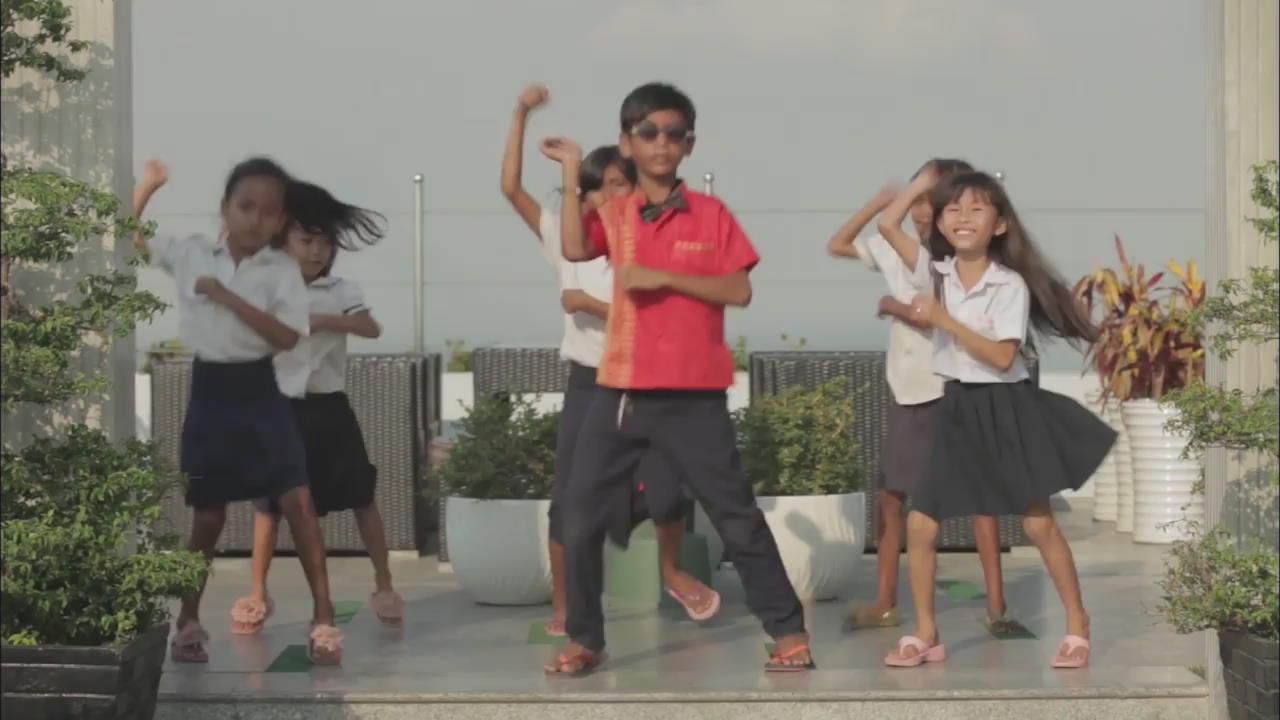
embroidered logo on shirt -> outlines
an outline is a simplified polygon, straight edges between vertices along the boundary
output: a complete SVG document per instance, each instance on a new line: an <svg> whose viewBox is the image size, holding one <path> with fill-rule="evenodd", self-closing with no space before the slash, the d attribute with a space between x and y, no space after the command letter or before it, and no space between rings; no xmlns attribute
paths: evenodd
<svg viewBox="0 0 1280 720"><path fill-rule="evenodd" d="M685 241L679 241L675 243L675 250L689 252L714 252L716 244L707 242Z"/></svg>

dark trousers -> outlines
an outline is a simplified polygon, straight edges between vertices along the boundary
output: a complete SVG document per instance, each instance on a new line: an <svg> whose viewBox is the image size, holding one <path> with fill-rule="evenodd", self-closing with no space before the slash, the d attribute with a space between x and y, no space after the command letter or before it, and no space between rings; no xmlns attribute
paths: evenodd
<svg viewBox="0 0 1280 720"><path fill-rule="evenodd" d="M624 391L602 388L596 394L579 435L570 484L573 489L564 499L563 518L567 594L567 632L572 640L597 653L605 646L602 603L603 583L603 542L610 529L621 526L618 515L629 512L630 483L637 468L648 451L657 453L674 471L664 481L685 483L706 510L742 580L750 610L761 620L767 633L776 638L804 632L803 609L787 577L774 540L740 464L735 435L724 392L678 391Z"/></svg>

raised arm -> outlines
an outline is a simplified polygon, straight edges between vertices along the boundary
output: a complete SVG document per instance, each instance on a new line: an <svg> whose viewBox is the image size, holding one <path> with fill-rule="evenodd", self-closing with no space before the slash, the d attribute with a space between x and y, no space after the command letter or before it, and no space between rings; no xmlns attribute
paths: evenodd
<svg viewBox="0 0 1280 720"><path fill-rule="evenodd" d="M133 193L132 215L140 221L152 195L169 180L169 170L160 160L152 159L145 163L142 177L138 181ZM135 251L145 260L149 260L149 250L146 239L140 229L133 233L133 243Z"/></svg>
<svg viewBox="0 0 1280 720"><path fill-rule="evenodd" d="M827 246L829 254L836 257L859 258L858 251L854 242L861 233L864 227L874 219L877 214L884 210L897 195L898 191L896 187L887 185L857 211L829 240Z"/></svg>
<svg viewBox="0 0 1280 720"><path fill-rule="evenodd" d="M550 97L546 87L534 85L525 89L518 98L507 140L502 166L500 184L502 192L525 223L536 235L541 236L540 222L542 207L522 185L522 174L524 143L527 121L530 112L546 103Z"/></svg>
<svg viewBox="0 0 1280 720"><path fill-rule="evenodd" d="M580 146L573 141L562 137L553 137L542 140L540 150L549 158L561 164L562 168L562 205L561 214L562 250L563 256L570 261L578 262L587 261L599 256L602 253L590 246L584 229L583 214L578 184L578 177L582 160L582 151Z"/></svg>
<svg viewBox="0 0 1280 720"><path fill-rule="evenodd" d="M917 200L931 190L938 182L938 175L934 167L930 166L920 172L908 186L893 199L880 215L878 229L902 259L908 271L914 271L920 258L920 242L912 238L903 231L902 226L908 213Z"/></svg>

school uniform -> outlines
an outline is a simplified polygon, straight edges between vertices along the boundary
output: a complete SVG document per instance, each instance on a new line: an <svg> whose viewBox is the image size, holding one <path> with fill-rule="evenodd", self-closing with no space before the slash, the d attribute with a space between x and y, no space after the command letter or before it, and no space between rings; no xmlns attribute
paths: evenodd
<svg viewBox="0 0 1280 720"><path fill-rule="evenodd" d="M274 363L280 389L289 397L305 450L310 488L317 515L324 516L330 512L368 507L375 499L377 470L369 459L363 434L345 391L347 363L347 333L322 330L305 337L293 350L277 355ZM370 311L359 285L351 281L330 276L315 279L307 287L310 314L353 315Z"/></svg>
<svg viewBox="0 0 1280 720"><path fill-rule="evenodd" d="M678 480L692 489L720 534L745 586L748 605L774 638L804 632L803 611L783 568L775 543L740 464L735 430L728 412L726 390L733 383L734 361L724 338L724 307L668 291L629 293L615 285L598 382L603 386L591 404L580 436L564 512L565 555L568 596L567 635L594 653L604 648L602 540L623 524L614 518L627 510L628 481L646 453L656 451L676 472L666 482ZM614 200L584 218L584 234L593 249L616 266L633 263L689 275L722 275L750 269L759 261L756 252L730 212L716 198L679 187L663 205L647 206L642 192ZM614 541L625 546L627 538L614 536Z"/></svg>
<svg viewBox="0 0 1280 720"><path fill-rule="evenodd" d="M307 482L302 442L288 402L277 386L271 359L277 350L227 308L194 291L196 280L205 276L216 278L229 290L305 337L309 328L307 292L297 263L283 252L267 247L236 264L223 240L199 235L183 239L157 235L148 242L151 264L175 278L180 339L194 353L190 399L183 425L180 450L180 468L187 478L186 504L198 509L222 506L229 502L278 496Z"/></svg>
<svg viewBox="0 0 1280 720"><path fill-rule="evenodd" d="M605 320L589 313L577 312L572 314L564 313L560 357L569 363L570 370L562 407L557 439L555 476L549 512L549 538L558 543L563 543L561 515L565 496L569 486L576 445L590 406L598 388L596 377L605 346ZM542 211L539 228L544 257L557 273L559 291L580 290L599 301L611 303L613 292L613 268L604 256L580 264L565 260L562 250L560 217L558 211L547 208ZM618 530L628 534L635 525L651 517L660 525L683 519L683 499L678 492L670 493L673 483L660 481L657 477L670 472L657 454L650 453L641 463L632 492L631 509L626 527Z"/></svg>
<svg viewBox="0 0 1280 720"><path fill-rule="evenodd" d="M933 418L937 403L943 394L943 380L933 372L933 340L931 331L914 327L894 317L891 323L886 360L886 376L894 401L888 412L886 433L877 474L880 489L911 495L927 471ZM909 268L885 237L878 235L858 237L854 242L858 258L869 268L882 274L892 297L900 302L910 305L921 288L929 287L930 277L928 251L922 247L915 268Z"/></svg>
<svg viewBox="0 0 1280 720"><path fill-rule="evenodd" d="M933 448L927 480L914 497L914 507L939 520L954 516L1024 514L1030 505L1067 489L1079 489L1106 457L1118 434L1082 405L1064 396L1034 386L1020 352L1007 370L998 370L974 358L946 331L934 330L934 368L945 381L944 395L938 406L933 435ZM1021 275L993 261L980 281L966 291L959 280L953 257L933 263L940 297L950 316L991 340L1027 340L1031 301L1030 293Z"/></svg>

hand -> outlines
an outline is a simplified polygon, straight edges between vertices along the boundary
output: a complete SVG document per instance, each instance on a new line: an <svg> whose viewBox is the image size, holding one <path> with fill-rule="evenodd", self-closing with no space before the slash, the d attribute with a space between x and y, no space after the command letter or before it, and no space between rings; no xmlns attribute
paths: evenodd
<svg viewBox="0 0 1280 720"><path fill-rule="evenodd" d="M901 192L901 187L894 183L890 183L883 186L878 192L875 197L876 204L886 206L894 200Z"/></svg>
<svg viewBox="0 0 1280 720"><path fill-rule="evenodd" d="M225 288L217 278L209 276L204 276L197 279L194 289L197 294L204 295L213 300L217 301L221 295L225 293Z"/></svg>
<svg viewBox="0 0 1280 720"><path fill-rule="evenodd" d="M538 108L546 104L549 100L549 90L543 85L534 84L529 86L522 91L518 98L517 105L517 109L523 112L528 112Z"/></svg>
<svg viewBox="0 0 1280 720"><path fill-rule="evenodd" d="M630 264L619 267L616 271L615 281L620 283L626 291L648 291L659 290L665 287L669 280L666 273L662 271L636 264Z"/></svg>
<svg viewBox="0 0 1280 720"><path fill-rule="evenodd" d="M311 314L309 320L311 332L320 331L328 329L331 322L332 316L325 314Z"/></svg>
<svg viewBox="0 0 1280 720"><path fill-rule="evenodd" d="M881 318L891 314L891 310L897 302L892 296L886 295L881 298L877 307L877 317Z"/></svg>
<svg viewBox="0 0 1280 720"><path fill-rule="evenodd" d="M566 314L571 315L584 310L588 307L589 296L584 291L576 289L569 289L562 292L560 299L562 308Z"/></svg>
<svg viewBox="0 0 1280 720"><path fill-rule="evenodd" d="M940 174L935 163L932 161L921 170L912 183L913 187L923 192L929 191L937 185L941 178Z"/></svg>
<svg viewBox="0 0 1280 720"><path fill-rule="evenodd" d="M140 186L153 191L163 186L169 180L169 169L163 162L157 159L151 159L145 162L142 176L139 182Z"/></svg>
<svg viewBox="0 0 1280 720"><path fill-rule="evenodd" d="M945 324L949 316L943 307L932 294L921 293L915 296L912 302L912 308L913 316L919 319L921 323L929 327L938 328Z"/></svg>
<svg viewBox="0 0 1280 720"><path fill-rule="evenodd" d="M580 163L582 159L582 148L576 143L568 138L558 137L551 137L541 141L539 148L545 156L561 164Z"/></svg>

